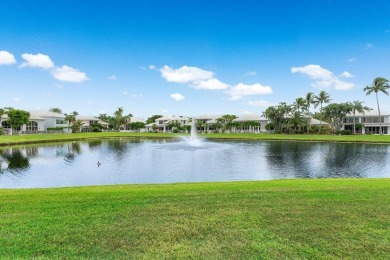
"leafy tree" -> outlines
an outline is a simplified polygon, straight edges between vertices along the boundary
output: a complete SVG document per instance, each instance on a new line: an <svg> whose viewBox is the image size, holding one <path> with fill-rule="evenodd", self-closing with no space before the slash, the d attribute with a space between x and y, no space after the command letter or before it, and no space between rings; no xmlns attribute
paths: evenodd
<svg viewBox="0 0 390 260"><path fill-rule="evenodd" d="M150 117L146 120L146 124L150 124L155 122L156 119L163 117L162 115L154 115Z"/></svg>
<svg viewBox="0 0 390 260"><path fill-rule="evenodd" d="M6 110L1 108L0 109L0 123L2 119L2 117L6 114Z"/></svg>
<svg viewBox="0 0 390 260"><path fill-rule="evenodd" d="M177 120L174 120L170 121L167 125L167 127L171 129L171 131L175 130L175 129L179 130L183 129L181 127L181 123Z"/></svg>
<svg viewBox="0 0 390 260"><path fill-rule="evenodd" d="M363 111L369 111L372 109L366 106L363 106L364 101L352 101L354 102L350 103L352 109L353 121L353 133L356 134L356 129L355 114L356 112L363 113L365 112Z"/></svg>
<svg viewBox="0 0 390 260"><path fill-rule="evenodd" d="M145 123L141 122L131 122L129 125L130 129L134 129L134 130L138 131L143 128L145 127Z"/></svg>
<svg viewBox="0 0 390 260"><path fill-rule="evenodd" d="M8 123L11 125L12 129L16 129L21 126L29 123L30 115L30 113L26 111L22 110L15 109L11 109L7 111L8 117Z"/></svg>
<svg viewBox="0 0 390 260"><path fill-rule="evenodd" d="M107 114L99 114L98 118L97 116L96 118L104 122L108 123L108 127L111 129L113 129L115 124L114 119L112 116L108 116Z"/></svg>
<svg viewBox="0 0 390 260"><path fill-rule="evenodd" d="M123 128L130 123L131 123L131 117L133 116L132 114L124 115L123 116L124 110L122 107L119 107L114 113L114 127L117 131L118 130L122 128Z"/></svg>
<svg viewBox="0 0 390 260"><path fill-rule="evenodd" d="M329 94L324 91L321 91L318 96L314 96L314 107L317 108L319 104L320 106L320 112L321 116L320 123L320 129L322 128L321 125L322 124L321 121L323 120L323 116L322 109L324 103L329 103L331 100L329 96Z"/></svg>
<svg viewBox="0 0 390 260"><path fill-rule="evenodd" d="M222 127L222 128L223 133L226 129L230 129L235 125L231 123L234 121L233 120L237 118L237 116L235 115L226 114L221 117L216 119L216 122L220 123Z"/></svg>
<svg viewBox="0 0 390 260"><path fill-rule="evenodd" d="M323 108L324 114L323 116L327 119L331 126L333 134L334 133L341 128L342 123L347 114L350 114L352 110L352 107L350 103L344 103L336 104L338 103L333 103Z"/></svg>
<svg viewBox="0 0 390 260"><path fill-rule="evenodd" d="M389 82L390 81L382 77L378 77L376 78L375 78L372 84L373 85L367 86L362 90L366 92L366 95L370 95L373 91L375 93L376 97L378 111L379 117L379 123L380 125L379 134L382 134L382 127L380 109L378 97L378 92L382 92L384 94L389 95L389 92L387 91L390 87Z"/></svg>

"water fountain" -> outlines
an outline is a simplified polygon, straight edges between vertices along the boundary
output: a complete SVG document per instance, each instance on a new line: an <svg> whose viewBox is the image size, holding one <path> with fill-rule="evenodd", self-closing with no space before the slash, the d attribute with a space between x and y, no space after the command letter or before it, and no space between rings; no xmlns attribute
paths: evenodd
<svg viewBox="0 0 390 260"><path fill-rule="evenodd" d="M198 147L203 146L203 144L202 139L197 136L197 131L196 126L194 118L192 121L191 128L190 137L182 137L186 142L189 146L194 147Z"/></svg>

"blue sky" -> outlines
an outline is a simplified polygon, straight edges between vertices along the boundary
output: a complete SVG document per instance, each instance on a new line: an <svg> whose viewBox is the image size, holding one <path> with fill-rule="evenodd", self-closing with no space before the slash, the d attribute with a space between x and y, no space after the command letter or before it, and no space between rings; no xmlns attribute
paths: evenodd
<svg viewBox="0 0 390 260"><path fill-rule="evenodd" d="M376 107L375 96L366 96L362 89L378 76L390 78L390 1L345 0L289 1L237 1L126 1L122 0L100 1L74 1L70 0L40 1L2 0L0 4L0 108L9 106L28 110L58 107L69 113L75 110L84 115L110 114L118 107L124 107L126 113L145 118L153 114L185 115L190 116L207 113L214 114L226 114L261 113L268 106L283 101L289 103L309 92L318 93L322 90L327 90L334 102L360 100L372 107ZM390 97L380 95L381 109L386 113L390 113Z"/></svg>

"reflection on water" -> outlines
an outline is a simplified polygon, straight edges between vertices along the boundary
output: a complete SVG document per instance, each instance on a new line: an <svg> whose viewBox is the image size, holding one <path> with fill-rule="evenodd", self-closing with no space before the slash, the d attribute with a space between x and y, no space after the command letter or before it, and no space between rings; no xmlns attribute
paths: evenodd
<svg viewBox="0 0 390 260"><path fill-rule="evenodd" d="M49 187L134 183L161 183L213 181L252 180L261 180L291 178L383 177L390 177L390 160L388 159L389 145L375 144L288 142L234 141L205 141L201 147L193 147L182 141L174 139L158 139L154 140L136 139L123 139L95 140L80 142L73 142L0 148L0 188Z"/></svg>

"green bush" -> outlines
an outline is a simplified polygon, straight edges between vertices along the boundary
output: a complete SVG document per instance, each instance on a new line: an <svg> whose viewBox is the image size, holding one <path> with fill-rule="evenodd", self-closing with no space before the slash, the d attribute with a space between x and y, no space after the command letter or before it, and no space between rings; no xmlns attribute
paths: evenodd
<svg viewBox="0 0 390 260"><path fill-rule="evenodd" d="M179 133L179 129L175 128L177 129L173 129L172 132L175 133Z"/></svg>
<svg viewBox="0 0 390 260"><path fill-rule="evenodd" d="M102 128L97 126L93 126L91 129L92 132L102 132Z"/></svg>
<svg viewBox="0 0 390 260"><path fill-rule="evenodd" d="M335 134L338 135L351 135L352 133L352 131L350 130L338 130L340 131L336 131Z"/></svg>
<svg viewBox="0 0 390 260"><path fill-rule="evenodd" d="M50 128L50 127L46 129L48 130L62 130L65 128L61 127L52 127Z"/></svg>
<svg viewBox="0 0 390 260"><path fill-rule="evenodd" d="M0 135L1 135L5 134L3 133L3 129L4 128L0 127Z"/></svg>

